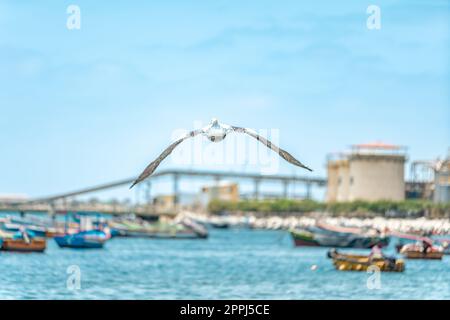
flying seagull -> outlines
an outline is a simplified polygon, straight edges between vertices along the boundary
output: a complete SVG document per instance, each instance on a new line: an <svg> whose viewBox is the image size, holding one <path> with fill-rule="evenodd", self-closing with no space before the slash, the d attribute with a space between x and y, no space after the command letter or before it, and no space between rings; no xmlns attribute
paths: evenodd
<svg viewBox="0 0 450 320"><path fill-rule="evenodd" d="M313 170L303 164L286 151L278 147L263 137L259 135L252 129L237 127L219 123L217 119L213 118L209 125L201 129L195 130L188 133L173 143L161 153L161 155L148 165L145 169L133 183L130 188L131 188L151 175L159 165L180 143L189 138L195 137L199 134L202 134L208 138L211 142L219 142L223 140L229 132L246 133L259 141L269 148L276 152L284 159L290 163L308 170L311 171Z"/></svg>

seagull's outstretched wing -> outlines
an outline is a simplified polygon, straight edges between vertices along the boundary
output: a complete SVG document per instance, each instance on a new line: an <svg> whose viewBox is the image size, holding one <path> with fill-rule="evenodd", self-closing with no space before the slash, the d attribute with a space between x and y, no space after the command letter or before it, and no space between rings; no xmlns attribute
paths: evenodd
<svg viewBox="0 0 450 320"><path fill-rule="evenodd" d="M245 133L251 136L259 141L269 148L276 152L284 159L290 163L308 170L313 172L313 170L303 164L286 151L280 148L271 142L250 129L238 127L231 126L232 130L236 132Z"/></svg>
<svg viewBox="0 0 450 320"><path fill-rule="evenodd" d="M187 139L195 136L203 132L203 131L204 130L200 129L199 130L195 130L190 132L181 138L172 143L172 144L161 153L159 157L149 164L145 169L133 183L130 187L130 189L138 183L142 181L152 174L162 161L182 142Z"/></svg>

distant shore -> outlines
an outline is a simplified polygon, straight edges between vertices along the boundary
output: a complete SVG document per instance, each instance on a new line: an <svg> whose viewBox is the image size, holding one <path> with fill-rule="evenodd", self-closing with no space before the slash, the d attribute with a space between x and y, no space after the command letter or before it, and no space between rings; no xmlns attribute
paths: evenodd
<svg viewBox="0 0 450 320"><path fill-rule="evenodd" d="M446 218L427 218L423 217L417 218L400 218L378 217L363 218L355 217L336 217L328 216L320 212L313 212L302 216L296 215L261 215L255 212L249 212L236 214L222 215L186 211L181 213L197 221L205 223L227 224L231 227L245 227L259 229L283 229L287 230L297 228L312 226L319 220L333 225L362 228L375 229L381 232L396 232L420 234L433 235L446 235L450 234L450 219Z"/></svg>
<svg viewBox="0 0 450 320"><path fill-rule="evenodd" d="M324 202L307 199L300 200L292 199L274 199L226 201L216 199L209 202L208 207L208 212L218 214L225 212L241 213L250 213L255 212L259 216L263 215L268 216L272 215L283 216L293 215L297 216L308 215L311 213L321 213L329 216L338 217L348 217L367 218L382 217L405 218L418 218L423 217L440 219L445 218L450 219L450 202L444 203L436 203L429 200L417 199L408 199L399 201L387 200L370 201L358 200L346 202Z"/></svg>

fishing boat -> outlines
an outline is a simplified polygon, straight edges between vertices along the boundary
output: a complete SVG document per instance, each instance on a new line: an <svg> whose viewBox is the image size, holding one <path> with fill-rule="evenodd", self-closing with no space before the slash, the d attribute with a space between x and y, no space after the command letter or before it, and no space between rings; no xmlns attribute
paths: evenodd
<svg viewBox="0 0 450 320"><path fill-rule="evenodd" d="M5 231L14 232L19 232L20 228L25 228L30 231L34 233L36 237L46 237L46 233L47 231L45 227L38 226L34 225L25 225L14 223L5 222L2 227Z"/></svg>
<svg viewBox="0 0 450 320"><path fill-rule="evenodd" d="M310 246L315 247L320 246L319 242L314 238L314 233L309 231L305 229L294 229L290 231L290 233L294 241L295 246Z"/></svg>
<svg viewBox="0 0 450 320"><path fill-rule="evenodd" d="M201 239L205 239L208 237L208 233L207 229L203 226L190 219L185 218L180 221L179 224L183 226L184 228L190 232L193 232L196 236L197 238Z"/></svg>
<svg viewBox="0 0 450 320"><path fill-rule="evenodd" d="M406 257L404 258L411 259L423 259L440 260L443 258L444 252L443 248L439 246L430 245L428 248L424 248L423 244L419 243L414 244L406 244L401 248L400 253Z"/></svg>
<svg viewBox="0 0 450 320"><path fill-rule="evenodd" d="M29 252L44 252L46 248L46 242L45 238L36 238L32 239L28 242L23 239L3 239L2 250L6 251Z"/></svg>
<svg viewBox="0 0 450 320"><path fill-rule="evenodd" d="M197 239L206 238L208 235L207 229L202 226L186 219L177 223L170 223L162 222L150 223L137 219L133 220L121 219L123 220L111 221L108 223L111 230L111 233L117 236L128 237L163 239Z"/></svg>
<svg viewBox="0 0 450 320"><path fill-rule="evenodd" d="M4 232L1 233L1 237L0 241L1 245L1 250L5 251L24 252L44 252L46 248L46 238L37 237L30 231L23 230L12 234Z"/></svg>
<svg viewBox="0 0 450 320"><path fill-rule="evenodd" d="M340 253L335 250L330 250L328 253L328 257L331 258L336 269L340 271L367 271L371 266L375 266L379 271L386 272L403 272L405 269L405 265L403 260L389 257L371 257L367 255L347 254Z"/></svg>
<svg viewBox="0 0 450 320"><path fill-rule="evenodd" d="M58 236L54 237L55 242L57 243L59 247L63 248L67 248L88 249L103 248L104 244L108 239L108 238L105 232L98 230L90 230L88 231L83 231L73 234L66 234L62 236Z"/></svg>
<svg viewBox="0 0 450 320"><path fill-rule="evenodd" d="M295 229L290 232L296 246L319 246L345 248L370 248L376 245L382 247L388 245L389 241L389 237L385 237L380 235L373 230L367 231L355 228L347 228L335 226L331 226L323 223L318 223L314 226L301 229Z"/></svg>
<svg viewBox="0 0 450 320"><path fill-rule="evenodd" d="M29 231L33 232L36 237L41 237L46 238L55 236L63 233L63 228L57 226L57 224L52 221L37 218L32 216L24 217L8 216L0 222L1 228L2 229L8 232L17 232L24 228Z"/></svg>
<svg viewBox="0 0 450 320"><path fill-rule="evenodd" d="M228 229L229 227L229 223L225 222L216 222L212 221L208 224L213 228L220 229Z"/></svg>
<svg viewBox="0 0 450 320"><path fill-rule="evenodd" d="M435 241L439 243L442 246L444 255L450 255L450 239L435 239Z"/></svg>
<svg viewBox="0 0 450 320"><path fill-rule="evenodd" d="M433 240L427 237L426 237L419 235L407 233L403 233L394 231L390 231L390 235L398 239L398 241L395 246L397 252L400 253L402 249L405 245L418 243L422 242L426 242L432 244Z"/></svg>
<svg viewBox="0 0 450 320"><path fill-rule="evenodd" d="M427 237L418 235L401 233L397 232L391 232L391 235L396 237L400 240L396 245L396 251L404 255L408 259L427 259L438 260L442 259L443 255L449 253L447 242L443 239L434 239Z"/></svg>

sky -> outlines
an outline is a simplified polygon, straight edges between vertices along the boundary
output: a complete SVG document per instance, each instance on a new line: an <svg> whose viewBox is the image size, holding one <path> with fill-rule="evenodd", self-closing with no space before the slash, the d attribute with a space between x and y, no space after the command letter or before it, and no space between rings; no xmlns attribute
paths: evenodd
<svg viewBox="0 0 450 320"><path fill-rule="evenodd" d="M326 154L347 149L350 145L377 140L407 146L409 160L432 159L445 156L450 145L450 4L448 0L318 1L215 0L115 1L0 1L0 194L25 194L31 197L53 194L135 176L174 139L174 132L180 129L189 130L215 117L225 123L257 129L275 129L278 144L315 170L312 174L283 162L279 163L278 173L326 177ZM180 163L169 158L158 168L206 169L260 172L259 164ZM381 29L367 29L367 7L372 4L380 7ZM80 9L80 29L67 29L68 5L77 5ZM126 187L106 196L132 197ZM162 180L160 190L169 188Z"/></svg>

